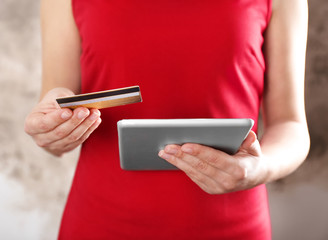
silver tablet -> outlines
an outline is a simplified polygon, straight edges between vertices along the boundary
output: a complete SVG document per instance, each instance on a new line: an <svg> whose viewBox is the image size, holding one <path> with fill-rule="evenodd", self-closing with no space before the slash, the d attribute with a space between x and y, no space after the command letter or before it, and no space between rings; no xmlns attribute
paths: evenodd
<svg viewBox="0 0 328 240"><path fill-rule="evenodd" d="M121 168L127 170L173 170L177 168L159 157L158 152L169 144L173 144L196 143L212 147L226 152L229 154L235 154L252 127L254 123L252 119L163 119L130 119L128 120L122 120L117 123L118 131L120 160Z"/></svg>

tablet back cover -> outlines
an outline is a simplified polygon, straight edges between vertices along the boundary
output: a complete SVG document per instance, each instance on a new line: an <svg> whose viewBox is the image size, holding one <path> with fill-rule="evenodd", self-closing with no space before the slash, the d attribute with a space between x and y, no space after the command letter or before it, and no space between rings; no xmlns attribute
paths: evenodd
<svg viewBox="0 0 328 240"><path fill-rule="evenodd" d="M176 144L181 145L185 143L196 143L212 147L223 151L229 154L235 154L253 125L253 119L170 119L166 120L148 119L131 119L129 120L122 120L117 123L118 128L119 144L120 160L121 168L127 170L176 170L177 168L159 157L158 152L169 144Z"/></svg>

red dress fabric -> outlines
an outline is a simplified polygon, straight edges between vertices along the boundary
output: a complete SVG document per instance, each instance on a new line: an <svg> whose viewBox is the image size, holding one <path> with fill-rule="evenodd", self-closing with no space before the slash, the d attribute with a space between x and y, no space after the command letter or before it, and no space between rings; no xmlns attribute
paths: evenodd
<svg viewBox="0 0 328 240"><path fill-rule="evenodd" d="M257 130L257 122L264 84L265 63L262 50L264 32L269 22L271 11L271 0L265 0L105 0L73 0L73 12L82 40L81 71L83 92L90 92L139 85L144 102L135 104L106 109L102 110L102 124L83 145L72 186L62 220L59 239L243 239L262 240L271 239L270 221L266 189L264 184L249 190L219 195L211 195L204 192L181 171L125 171L120 168L118 148L117 121L122 119L159 118L251 118L256 121L253 130Z"/></svg>

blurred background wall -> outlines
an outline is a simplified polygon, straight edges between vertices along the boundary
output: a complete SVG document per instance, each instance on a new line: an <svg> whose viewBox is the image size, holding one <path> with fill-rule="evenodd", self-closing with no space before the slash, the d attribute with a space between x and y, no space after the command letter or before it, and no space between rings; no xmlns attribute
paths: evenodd
<svg viewBox="0 0 328 240"><path fill-rule="evenodd" d="M53 157L37 147L28 136L24 135L23 126L24 118L37 101L40 88L41 63L39 15L39 0L0 0L0 7L0 239L56 239L58 229L63 208L70 185L76 162L78 150L66 155L61 159ZM292 175L282 180L268 185L271 209L274 240L294 239L301 240L328 240L328 97L328 0L309 0L310 17L306 80L306 104L308 120L312 144L308 160Z"/></svg>

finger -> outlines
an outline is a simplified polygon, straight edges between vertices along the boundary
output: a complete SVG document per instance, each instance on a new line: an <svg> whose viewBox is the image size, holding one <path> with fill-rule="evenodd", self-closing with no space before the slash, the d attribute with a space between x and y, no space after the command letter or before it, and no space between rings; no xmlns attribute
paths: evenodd
<svg viewBox="0 0 328 240"><path fill-rule="evenodd" d="M231 180L229 182L228 179L232 179L229 175L217 169L214 175L210 176L203 172L204 168L202 166L201 170L197 169L188 162L181 159L173 155L166 153L165 150L161 150L158 155L181 170L185 172L186 175L202 189L206 192L210 194L216 194L225 192L230 190L234 185L231 184ZM190 156L190 160L195 157ZM209 164L208 167L214 169ZM186 159L185 157L182 159Z"/></svg>
<svg viewBox="0 0 328 240"><path fill-rule="evenodd" d="M65 146L65 151L70 151L74 149L81 144L86 141L89 137L98 127L101 123L102 122L101 118L98 118L94 124L76 141Z"/></svg>
<svg viewBox="0 0 328 240"><path fill-rule="evenodd" d="M236 161L233 157L226 153L216 149L209 147L197 144L192 144L188 143L181 146L181 151L203 161L214 168L234 177L236 179L244 179L247 173L245 167L241 166L239 161ZM215 171L215 174L218 174L218 171Z"/></svg>
<svg viewBox="0 0 328 240"><path fill-rule="evenodd" d="M212 194L217 194L222 192L216 185L214 188L205 184L192 176L190 176L187 174L186 174L194 183L204 191L207 193Z"/></svg>
<svg viewBox="0 0 328 240"><path fill-rule="evenodd" d="M185 172L195 183L208 193L213 194L225 193L234 191L239 188L240 180L244 180L243 176L238 177L234 176L237 174L229 174L219 169L216 169L213 174L209 175L207 175L207 173L202 172L202 169L200 170L192 166L191 165L191 168L197 171L186 171L185 169ZM202 178L203 175L199 175L198 172L200 172L204 174L209 179L205 178L207 179ZM208 169L211 168L210 166Z"/></svg>
<svg viewBox="0 0 328 240"><path fill-rule="evenodd" d="M63 139L61 139L48 145L46 148L52 151L57 151L55 150L60 149L65 152L69 151L75 148L79 145L83 143L92 132L98 127L101 122L100 118L97 119L97 120L92 123L89 127L85 128L86 125L82 126L77 127L79 128L74 129L72 133L70 135Z"/></svg>
<svg viewBox="0 0 328 240"><path fill-rule="evenodd" d="M241 145L241 146L238 152L244 152L255 156L259 156L261 153L261 149L258 139L257 141L257 137L255 133L256 132L250 131L248 135Z"/></svg>
<svg viewBox="0 0 328 240"><path fill-rule="evenodd" d="M182 145L181 150L182 152L190 155L202 160L208 164L229 173L230 168L233 163L231 156L222 151L217 150L210 147L205 146L198 144L189 143Z"/></svg>
<svg viewBox="0 0 328 240"><path fill-rule="evenodd" d="M81 137L89 130L100 117L100 113L99 110L93 109L94 110L90 111L90 115L79 125L66 137L63 139L62 140L63 144L66 145L76 141L80 142Z"/></svg>
<svg viewBox="0 0 328 240"><path fill-rule="evenodd" d="M217 193L230 192L236 190L239 186L240 180L243 180L245 176L244 168L242 168L236 161L228 168L232 171L226 171L226 169L220 169L213 166L191 155L182 152L180 146L176 145L168 145L158 154L163 158L183 171L198 185L207 192L212 194Z"/></svg>
<svg viewBox="0 0 328 240"><path fill-rule="evenodd" d="M72 131L76 128L89 116L90 112L88 109L84 108L78 108L74 110L73 115L70 119L57 126L56 128L49 132L48 132L34 136L36 142L39 146L44 147L45 147L54 142L61 140L65 138L72 133Z"/></svg>
<svg viewBox="0 0 328 240"><path fill-rule="evenodd" d="M244 168L242 168L235 162L231 163L231 166L224 169L217 168L217 167L209 164L205 161L194 156L187 154L182 151L182 147L175 145L167 145L164 150L164 153L169 154L167 155L173 154L173 155L177 161L181 160L181 161L185 162L197 171L207 176L219 185L223 189L225 189L225 191L229 191L233 189L238 181L244 178L245 173L244 172ZM209 150L205 148L204 150ZM216 154L216 151L213 153ZM229 169L230 171L226 170Z"/></svg>
<svg viewBox="0 0 328 240"><path fill-rule="evenodd" d="M164 159L170 163L186 173L189 177L198 182L200 182L204 184L205 185L211 185L213 180L208 176L199 171L186 162L175 156L167 153L163 150L161 150L158 155L160 157Z"/></svg>
<svg viewBox="0 0 328 240"><path fill-rule="evenodd" d="M90 135L98 128L102 121L101 117L100 119L99 117L94 124L84 133L80 139L81 143L82 143L89 138Z"/></svg>
<svg viewBox="0 0 328 240"><path fill-rule="evenodd" d="M164 148L164 152L167 154L175 156L178 159L180 159L188 164L194 168L198 171L203 173L204 174L209 176L213 176L217 170L218 169L214 167L201 159L200 159L195 156L185 153L182 151L180 146L176 145L168 145Z"/></svg>
<svg viewBox="0 0 328 240"><path fill-rule="evenodd" d="M57 127L59 125L68 120L73 114L71 110L69 109L58 109L47 113L35 112L30 114L26 119L24 129L25 127L25 132L29 134L29 135L33 135L41 133L45 133L50 131Z"/></svg>

